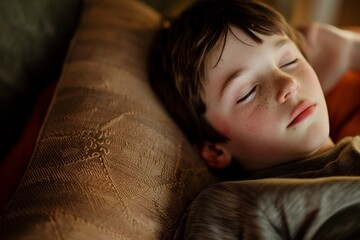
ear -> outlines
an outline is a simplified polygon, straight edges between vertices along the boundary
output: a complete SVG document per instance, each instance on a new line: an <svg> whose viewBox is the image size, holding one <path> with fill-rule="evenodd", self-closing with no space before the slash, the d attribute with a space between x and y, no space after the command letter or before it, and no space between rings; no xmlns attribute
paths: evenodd
<svg viewBox="0 0 360 240"><path fill-rule="evenodd" d="M198 147L199 152L201 156L208 165L215 168L223 168L227 167L230 163L232 159L232 157L228 150L223 146L219 144L209 143L210 142L205 142L200 146Z"/></svg>

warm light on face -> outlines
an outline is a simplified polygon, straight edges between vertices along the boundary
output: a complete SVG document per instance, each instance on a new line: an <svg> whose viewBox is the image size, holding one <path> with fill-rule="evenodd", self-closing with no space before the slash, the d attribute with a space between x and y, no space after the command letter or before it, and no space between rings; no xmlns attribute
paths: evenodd
<svg viewBox="0 0 360 240"><path fill-rule="evenodd" d="M229 142L223 144L233 156L248 170L255 170L269 167L289 161L309 156L319 149L329 137L329 124L325 99L316 74L293 42L286 35L258 36L263 39L263 43L257 44L238 28L232 28L233 34L229 33L222 53L218 46L209 56L206 69L207 81L205 87L205 100L207 108L205 116L215 129L229 138Z"/></svg>

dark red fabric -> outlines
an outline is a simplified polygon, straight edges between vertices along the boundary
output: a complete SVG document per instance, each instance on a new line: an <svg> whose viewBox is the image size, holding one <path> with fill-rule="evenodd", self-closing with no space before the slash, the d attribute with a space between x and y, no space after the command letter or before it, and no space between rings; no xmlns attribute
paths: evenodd
<svg viewBox="0 0 360 240"><path fill-rule="evenodd" d="M21 137L17 143L6 156L0 164L0 212L3 213L7 204L10 200L25 171L31 157L39 131L43 122L56 85L51 83L48 87L46 87L38 99L34 110L25 127Z"/></svg>

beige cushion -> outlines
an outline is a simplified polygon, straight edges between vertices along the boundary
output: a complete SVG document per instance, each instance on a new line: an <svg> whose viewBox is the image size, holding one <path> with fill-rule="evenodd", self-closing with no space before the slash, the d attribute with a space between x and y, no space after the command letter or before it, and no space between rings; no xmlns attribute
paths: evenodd
<svg viewBox="0 0 360 240"><path fill-rule="evenodd" d="M215 182L215 178L196 155L183 135L169 117L149 86L146 70L147 51L154 31L159 25L160 15L145 5L134 0L86 0L81 24L73 40L71 48L46 119L39 137L32 159L23 179L2 220L0 228L0 239L166 239L170 238L174 232L178 220L193 198L208 184Z"/></svg>

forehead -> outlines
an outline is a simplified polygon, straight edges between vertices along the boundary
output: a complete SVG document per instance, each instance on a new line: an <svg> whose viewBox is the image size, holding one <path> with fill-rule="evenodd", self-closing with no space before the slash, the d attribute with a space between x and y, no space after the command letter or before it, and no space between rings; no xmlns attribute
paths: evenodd
<svg viewBox="0 0 360 240"><path fill-rule="evenodd" d="M207 69L215 68L221 60L225 51L228 51L229 45L233 45L232 44L235 40L246 45L254 45L255 41L250 38L245 32L240 29L236 27L230 27L228 31L219 39L217 43L211 51L209 51L206 61L205 65Z"/></svg>
<svg viewBox="0 0 360 240"><path fill-rule="evenodd" d="M217 43L214 47L208 54L205 63L206 69L215 68L222 60L224 53L231 53L234 47L244 49L244 54L246 59L246 54L250 52L255 48L264 43L266 45L274 45L274 47L283 45L284 44L290 42L289 38L286 34L282 34L264 35L254 32L253 32L260 40L259 42L252 38L242 30L237 27L230 27L226 34L219 39Z"/></svg>

